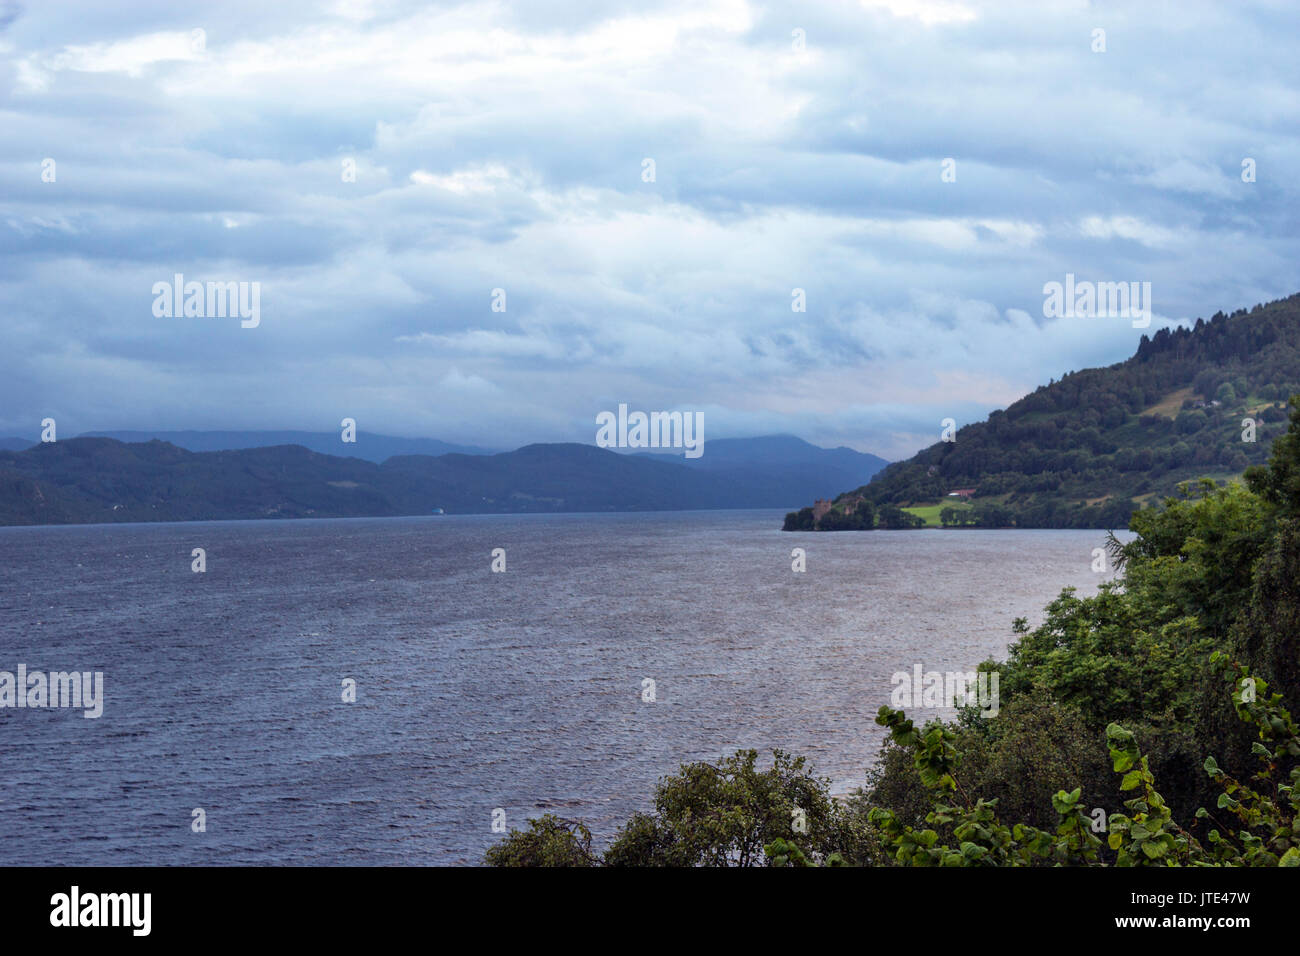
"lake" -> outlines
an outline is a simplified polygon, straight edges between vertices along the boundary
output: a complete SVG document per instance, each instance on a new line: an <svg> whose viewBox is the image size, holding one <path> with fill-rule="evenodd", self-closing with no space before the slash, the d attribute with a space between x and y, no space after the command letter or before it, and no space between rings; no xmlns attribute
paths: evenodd
<svg viewBox="0 0 1300 956"><path fill-rule="evenodd" d="M883 740L873 715L889 699L893 672L971 670L988 656L1003 657L1017 615L1039 622L1045 605L1067 584L1091 594L1106 575L1092 572L1092 549L1104 545L1103 531L905 531L781 533L782 513L751 511L141 524L0 529L0 671L102 671L103 715L89 720L78 709L0 708L0 840L9 864L476 864L493 841L492 814L499 807L511 827L546 812L585 819L602 845L634 810L648 808L655 781L687 760L715 760L739 748L780 749L807 756L839 793L860 785ZM791 571L794 547L806 549L806 572ZM206 571L191 571L194 548L205 549ZM490 570L496 548L504 549L505 573ZM355 702L343 701L345 680L355 681ZM206 832L193 831L194 810L202 809Z"/></svg>

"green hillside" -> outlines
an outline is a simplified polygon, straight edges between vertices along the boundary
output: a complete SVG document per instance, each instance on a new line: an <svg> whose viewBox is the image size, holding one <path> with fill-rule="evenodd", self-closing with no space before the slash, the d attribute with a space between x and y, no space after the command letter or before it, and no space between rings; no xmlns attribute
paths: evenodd
<svg viewBox="0 0 1300 956"><path fill-rule="evenodd" d="M1196 321L1195 326L1143 336L1135 355L1115 365L1069 373L977 423L958 429L953 442L938 442L909 459L886 467L869 484L835 498L835 511L853 515L868 501L878 515L883 505L912 510L933 522L934 507L949 502L954 489L973 489L971 514L962 514L963 522L986 526L1113 528L1127 525L1132 511L1175 492L1180 482L1206 476L1224 481L1267 459L1273 439L1286 430L1288 396L1300 390L1300 294L1286 299ZM813 526L811 508L788 517L787 530L807 530ZM1243 440L1243 418L1255 420L1255 441Z"/></svg>

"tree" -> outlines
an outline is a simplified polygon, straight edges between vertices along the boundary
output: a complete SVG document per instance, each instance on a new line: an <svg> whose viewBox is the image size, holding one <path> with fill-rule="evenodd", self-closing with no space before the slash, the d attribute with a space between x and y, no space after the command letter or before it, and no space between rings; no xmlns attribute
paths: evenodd
<svg viewBox="0 0 1300 956"><path fill-rule="evenodd" d="M796 512L791 512L786 515L782 531L810 531L814 529L813 507L805 507Z"/></svg>
<svg viewBox="0 0 1300 956"><path fill-rule="evenodd" d="M1147 509L1135 513L1130 526L1137 536L1126 545L1114 547L1115 560L1125 568L1125 586L1143 608L1166 608L1164 619L1194 615L1205 633L1222 638L1250 592L1254 565L1266 547L1274 530L1261 499L1236 482L1222 488L1206 478L1199 482L1180 485L1178 498L1167 498L1162 509Z"/></svg>
<svg viewBox="0 0 1300 956"><path fill-rule="evenodd" d="M485 858L486 865L505 867L583 867L596 865L599 859L591 850L592 835L587 827L580 822L563 820L551 814L547 814L539 819L529 819L527 831L512 830L503 841L487 850Z"/></svg>
<svg viewBox="0 0 1300 956"><path fill-rule="evenodd" d="M883 529L905 529L922 527L925 523L923 519L904 510L893 504L884 504L879 507L877 514L879 527Z"/></svg>
<svg viewBox="0 0 1300 956"><path fill-rule="evenodd" d="M1255 567L1250 594L1241 601L1242 613L1233 636L1233 652L1242 659L1250 661L1256 671L1279 687L1293 691L1300 690L1300 524L1294 519L1284 519L1279 525L1278 533Z"/></svg>
<svg viewBox="0 0 1300 956"><path fill-rule="evenodd" d="M973 523L982 528L1004 528L1013 526L1015 522L1012 510L1002 505L992 502L981 502L974 507L972 517Z"/></svg>
<svg viewBox="0 0 1300 956"><path fill-rule="evenodd" d="M1290 401L1291 410L1289 430L1274 441L1267 466L1254 466L1247 470L1245 477L1250 488L1277 509L1286 517L1294 517L1300 510L1300 396L1293 396Z"/></svg>
<svg viewBox="0 0 1300 956"><path fill-rule="evenodd" d="M628 866L708 866L745 867L767 865L764 846L780 838L819 859L839 850L843 834L837 835L839 813L829 795L829 781L815 778L805 767L805 759L774 750L772 767L758 770L756 750L741 750L716 765L702 762L683 765L676 775L662 779L656 789L653 814L636 814L623 828L605 855L606 864Z"/></svg>

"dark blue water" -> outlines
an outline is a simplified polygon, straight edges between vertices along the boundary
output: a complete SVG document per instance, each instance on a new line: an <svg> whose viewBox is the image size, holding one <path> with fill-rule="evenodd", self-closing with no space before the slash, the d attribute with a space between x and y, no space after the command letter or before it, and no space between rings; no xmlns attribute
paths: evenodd
<svg viewBox="0 0 1300 956"><path fill-rule="evenodd" d="M0 669L103 671L105 713L94 721L73 710L0 709L0 844L3 864L476 864L492 841L492 811L502 807L511 827L547 811L587 820L602 843L631 812L647 808L654 783L684 760L715 759L740 747L779 748L807 755L840 792L860 784L881 743L873 714L889 699L891 673L912 668L969 670L988 655L1003 656L1013 617L1041 618L1041 608L1067 583L1091 592L1101 578L1090 567L1101 532L981 531L782 534L774 511L587 516L459 517L0 529ZM806 547L808 572L792 574L790 551ZM207 573L191 572L191 549L206 548ZM491 550L506 548L506 573L491 573ZM342 680L357 681L357 702L342 701ZM206 833L190 829L195 807L206 811ZM655 680L656 702L642 701L644 678Z"/></svg>

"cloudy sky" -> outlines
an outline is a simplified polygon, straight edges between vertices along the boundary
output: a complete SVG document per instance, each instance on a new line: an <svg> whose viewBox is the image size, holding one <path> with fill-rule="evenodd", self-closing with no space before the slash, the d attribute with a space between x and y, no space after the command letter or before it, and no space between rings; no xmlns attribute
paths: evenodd
<svg viewBox="0 0 1300 956"><path fill-rule="evenodd" d="M1044 318L1044 282L1150 281L1157 329L1300 291L1300 82L1295 4L1041 0L827 0L823 2L325 2L0 2L0 435L37 436L41 418L55 417L61 436L109 428L334 428L348 415L364 430L508 448L531 441L594 441L596 413L618 407L704 411L707 438L785 432L898 458L938 439L941 418L973 421L1068 370L1123 360L1143 334L1124 318ZM261 325L244 329L237 318L155 317L153 286L179 272L188 280L260 282ZM792 312L792 290L805 290L806 312ZM1256 182L1243 182L1243 160L1254 160ZM505 311L493 311L493 289L505 290Z"/></svg>

